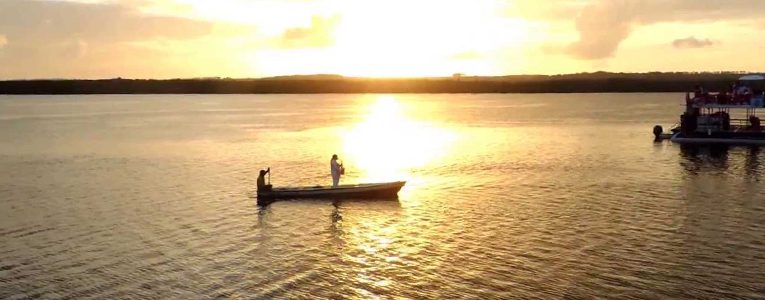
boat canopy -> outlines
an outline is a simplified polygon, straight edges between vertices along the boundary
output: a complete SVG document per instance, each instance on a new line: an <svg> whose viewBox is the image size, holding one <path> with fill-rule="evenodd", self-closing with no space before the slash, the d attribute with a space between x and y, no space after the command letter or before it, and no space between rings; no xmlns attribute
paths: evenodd
<svg viewBox="0 0 765 300"><path fill-rule="evenodd" d="M765 76L756 74L752 74L754 75L748 75L740 77L739 80L744 81L756 81L765 80Z"/></svg>

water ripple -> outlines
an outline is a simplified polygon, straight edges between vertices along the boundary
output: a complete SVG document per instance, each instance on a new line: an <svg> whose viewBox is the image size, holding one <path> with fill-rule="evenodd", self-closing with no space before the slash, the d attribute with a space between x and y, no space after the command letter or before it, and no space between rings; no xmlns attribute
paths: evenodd
<svg viewBox="0 0 765 300"><path fill-rule="evenodd" d="M259 207L252 191L258 169L271 165L274 184L307 185L326 181L327 157L337 141L333 130L360 118L353 105L368 103L370 95L257 96L173 96L99 97L67 100L72 106L63 105L54 98L21 98L0 102L0 122L9 129L0 133L0 249L0 298L175 298L488 298L763 298L765 278L757 266L765 264L765 191L760 183L765 170L759 148L690 148L649 141L652 123L674 123L678 113L665 108L677 100L674 94L646 94L637 99L632 95L402 95L398 101L422 108L421 115L456 126L460 136L447 158L408 169L409 182L396 201L285 201ZM321 114L315 114L317 100L324 104ZM622 112L633 107L640 115L627 115Z"/></svg>

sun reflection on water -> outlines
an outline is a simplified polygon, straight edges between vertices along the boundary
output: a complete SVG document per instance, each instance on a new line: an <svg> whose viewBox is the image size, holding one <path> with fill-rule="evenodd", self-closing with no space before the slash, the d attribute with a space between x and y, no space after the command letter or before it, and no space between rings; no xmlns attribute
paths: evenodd
<svg viewBox="0 0 765 300"><path fill-rule="evenodd" d="M455 132L433 122L414 119L408 114L417 110L417 105L412 104L408 106L391 96L380 96L371 105L364 107L366 114L362 122L342 133L343 146L346 156L346 167L355 172L359 172L358 176L364 181L405 180L410 178L411 169L421 168L447 156L450 148L459 136Z"/></svg>

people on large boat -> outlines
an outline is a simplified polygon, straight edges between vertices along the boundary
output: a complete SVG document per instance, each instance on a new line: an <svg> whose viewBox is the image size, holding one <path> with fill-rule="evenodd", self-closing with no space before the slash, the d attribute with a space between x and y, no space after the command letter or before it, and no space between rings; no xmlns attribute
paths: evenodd
<svg viewBox="0 0 765 300"><path fill-rule="evenodd" d="M723 90L724 91L720 91L717 96L717 103L720 104L726 104L730 103L730 97L727 91Z"/></svg>
<svg viewBox="0 0 765 300"><path fill-rule="evenodd" d="M733 83L731 87L732 98L731 101L734 104L749 104L751 100L752 96L752 91L750 87L745 84L740 83L742 82L736 81L738 82Z"/></svg>
<svg viewBox="0 0 765 300"><path fill-rule="evenodd" d="M760 120L757 116L753 115L751 115L750 117L749 115L750 130L756 131L760 131L762 129Z"/></svg>
<svg viewBox="0 0 765 300"><path fill-rule="evenodd" d="M257 179L257 187L259 191L269 191L273 188L271 184L266 184L265 177L265 175L270 173L270 167L266 170L260 170L259 175Z"/></svg>
<svg viewBox="0 0 765 300"><path fill-rule="evenodd" d="M342 163L338 162L338 158L337 154L333 154L333 155L330 162L331 168L331 172L333 183L333 187L337 187L339 183L340 178L344 173L344 169Z"/></svg>
<svg viewBox="0 0 765 300"><path fill-rule="evenodd" d="M729 91L723 90L716 93L710 93L702 85L696 85L692 93L686 93L686 102L687 106L716 104L721 105L743 105L757 107L765 107L765 95L761 89L752 87L750 84L737 81L731 84Z"/></svg>

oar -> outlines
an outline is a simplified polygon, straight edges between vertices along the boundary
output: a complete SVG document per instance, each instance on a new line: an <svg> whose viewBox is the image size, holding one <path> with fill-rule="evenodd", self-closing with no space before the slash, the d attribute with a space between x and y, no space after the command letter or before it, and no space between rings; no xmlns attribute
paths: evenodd
<svg viewBox="0 0 765 300"><path fill-rule="evenodd" d="M270 172L270 165L268 168L269 172L268 173L268 185L271 185L270 178L271 173Z"/></svg>

